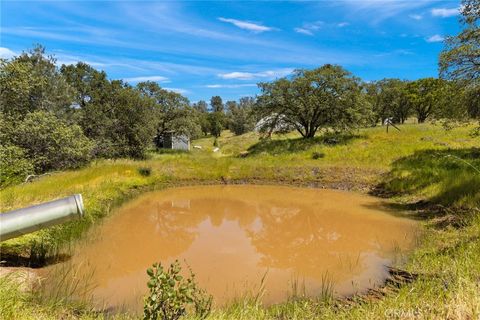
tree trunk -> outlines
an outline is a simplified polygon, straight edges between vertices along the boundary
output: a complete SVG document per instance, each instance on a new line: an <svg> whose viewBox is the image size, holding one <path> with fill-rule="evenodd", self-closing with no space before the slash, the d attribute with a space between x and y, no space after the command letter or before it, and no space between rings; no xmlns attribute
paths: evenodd
<svg viewBox="0 0 480 320"><path fill-rule="evenodd" d="M307 138L313 138L315 136L316 130L312 128L306 128L306 132L304 136L302 137Z"/></svg>

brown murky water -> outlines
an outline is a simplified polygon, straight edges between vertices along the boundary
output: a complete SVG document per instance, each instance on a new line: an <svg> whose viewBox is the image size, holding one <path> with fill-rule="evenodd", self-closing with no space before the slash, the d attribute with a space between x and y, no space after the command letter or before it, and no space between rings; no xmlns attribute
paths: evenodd
<svg viewBox="0 0 480 320"><path fill-rule="evenodd" d="M147 194L123 206L103 224L94 230L90 243L78 249L71 262L82 273L92 273L88 281L96 286L93 292L95 303L113 308L125 307L131 310L140 310L147 280L145 270L154 262L169 263L176 259L187 262L195 273L201 286L213 295L216 303L221 304L243 295L257 293L262 279L266 272L264 303L272 303L285 300L296 290L313 296L321 294L322 284L333 283L335 294L345 295L364 290L383 281L386 275L385 268L399 252L412 248L416 225L413 221L388 214L379 199L341 191L273 186L202 186L196 187L175 188Z"/></svg>

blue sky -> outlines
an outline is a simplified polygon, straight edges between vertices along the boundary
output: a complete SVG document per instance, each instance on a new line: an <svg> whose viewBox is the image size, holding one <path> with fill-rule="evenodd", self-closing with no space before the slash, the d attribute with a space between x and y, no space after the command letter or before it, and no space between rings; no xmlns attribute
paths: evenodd
<svg viewBox="0 0 480 320"><path fill-rule="evenodd" d="M258 93L257 82L270 80L287 75L295 68L314 68L327 63L340 64L356 75L366 80L374 80L389 77L412 79L437 75L437 58L443 47L442 40L446 35L456 34L460 27L458 20L459 1L411 0L340 0L336 1L297 1L293 2L275 1L1 1L0 56L10 57L32 47L36 43L44 44L50 54L55 54L59 64L85 61L98 69L105 70L111 79L123 79L132 84L144 80L157 81L162 87L183 93L192 101L207 100L213 95L219 95L228 100Z"/></svg>

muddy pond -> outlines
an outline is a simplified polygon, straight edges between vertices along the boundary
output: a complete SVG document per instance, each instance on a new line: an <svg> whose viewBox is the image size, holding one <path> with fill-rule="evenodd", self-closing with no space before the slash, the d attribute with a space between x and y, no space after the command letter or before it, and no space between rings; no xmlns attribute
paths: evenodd
<svg viewBox="0 0 480 320"><path fill-rule="evenodd" d="M270 186L206 186L175 188L146 194L121 207L100 225L92 230L91 235L85 244L76 249L71 261L65 264L78 277L87 277L95 305L100 307L138 311L142 310L142 299L148 290L146 270L154 261L167 265L177 259L192 269L200 286L213 295L215 304L220 305L238 298L263 292L262 299L265 304L280 302L295 294L318 296L326 286L332 287L335 295L348 295L381 284L387 275L386 267L413 247L417 227L416 223L388 210L382 200L355 193L332 190ZM264 276L263 288L259 287Z"/></svg>

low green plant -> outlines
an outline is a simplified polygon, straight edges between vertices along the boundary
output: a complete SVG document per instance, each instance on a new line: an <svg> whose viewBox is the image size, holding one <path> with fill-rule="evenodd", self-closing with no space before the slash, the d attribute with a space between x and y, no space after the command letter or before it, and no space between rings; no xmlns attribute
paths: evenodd
<svg viewBox="0 0 480 320"><path fill-rule="evenodd" d="M313 152L312 156L313 157L311 158L315 160L320 159L325 157L325 154L322 152Z"/></svg>
<svg viewBox="0 0 480 320"><path fill-rule="evenodd" d="M208 294L197 286L194 273L190 270L190 275L187 279L180 275L181 271L180 263L177 260L172 263L168 269L164 269L160 263L153 264L152 268L147 268L147 273L150 278L147 284L149 289L149 293L144 302L144 320L154 320L158 319L167 320L174 320L186 315L188 311L194 312L195 316L201 319L205 319L210 313L212 301L212 296Z"/></svg>
<svg viewBox="0 0 480 320"><path fill-rule="evenodd" d="M152 169L149 167L141 167L137 169L138 173L143 176L146 177L150 176L151 174Z"/></svg>

